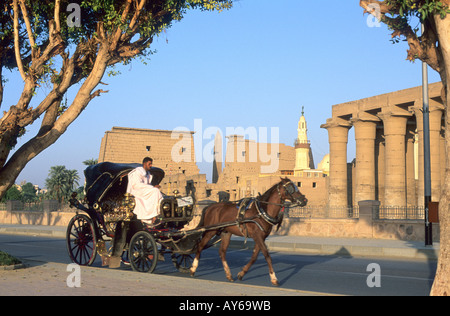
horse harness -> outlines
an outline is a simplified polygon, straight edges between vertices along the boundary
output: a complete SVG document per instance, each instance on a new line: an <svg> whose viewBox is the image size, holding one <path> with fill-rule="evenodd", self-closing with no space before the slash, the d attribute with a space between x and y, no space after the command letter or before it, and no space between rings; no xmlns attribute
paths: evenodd
<svg viewBox="0 0 450 316"><path fill-rule="evenodd" d="M254 219L261 218L266 222L272 226L277 225L277 231L278 231L284 218L285 202L281 194L279 184L277 187L278 194L280 198L281 204L275 203L267 202L259 200L261 195L257 198L245 198L237 202L238 213L236 221L241 232L247 239L248 235L248 231L245 224L249 221L256 223L259 228L263 231L265 230L262 227L254 221ZM281 210L276 218L271 216L261 207L261 203L269 205L276 205L281 207ZM245 214L250 207L254 203L258 212L258 215L251 218L245 218ZM287 186L291 183L283 184L283 186L288 194L292 196L295 191ZM242 228L244 225L245 235Z"/></svg>

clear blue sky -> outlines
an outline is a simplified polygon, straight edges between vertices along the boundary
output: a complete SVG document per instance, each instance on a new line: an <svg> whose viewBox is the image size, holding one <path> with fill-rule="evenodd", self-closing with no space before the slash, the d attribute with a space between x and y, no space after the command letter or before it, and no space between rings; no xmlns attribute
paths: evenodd
<svg viewBox="0 0 450 316"><path fill-rule="evenodd" d="M114 126L171 130L180 126L194 130L194 119L202 119L203 128L218 127L223 131L228 127L279 127L281 142L291 146L297 135L297 123L304 105L316 166L329 151L327 132L319 127L331 116L332 105L421 85L421 64L406 61L406 43L391 45L389 31L383 26L373 29L367 25L368 16L364 15L358 1L240 0L230 10L219 13L192 11L155 40L152 48L157 50L146 66L136 60L130 65L117 67L122 73L119 77L104 77L110 92L94 99L82 114L56 143L30 162L17 179L16 184L24 180L43 186L51 166L64 165L69 169L78 169L83 182L84 159L98 158L101 137ZM2 109L16 103L23 87L19 75L6 72L5 98ZM348 161L354 159L354 139L350 133ZM200 164L201 173L211 174L211 165ZM430 70L430 82L439 81L439 76ZM29 128L28 136L34 134L38 126ZM51 90L44 87L39 90L40 96ZM206 138L204 145L212 140ZM26 135L18 146L26 140Z"/></svg>

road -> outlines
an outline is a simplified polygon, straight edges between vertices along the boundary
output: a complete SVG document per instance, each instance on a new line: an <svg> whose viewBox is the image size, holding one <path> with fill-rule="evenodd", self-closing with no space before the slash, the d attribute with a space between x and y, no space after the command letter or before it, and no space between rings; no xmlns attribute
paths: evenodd
<svg viewBox="0 0 450 316"><path fill-rule="evenodd" d="M353 295L362 296L390 295L424 296L429 294L436 269L436 262L423 260L391 260L375 258L363 258L328 256L317 256L272 252L274 267L282 290L303 291L307 293L325 293L335 295ZM68 257L64 239L28 236L8 235L0 235L0 249L22 259L34 262L40 262L64 264L71 263ZM196 280L215 281L226 282L225 276L218 255L217 249L211 249L204 252L196 275ZM242 281L234 281L235 286L241 284L275 289L270 286L267 265L261 254L256 263ZM227 255L227 259L233 275L236 276L240 269L250 259L251 251L230 249ZM158 277L167 276L192 280L189 276L178 272L173 265L168 255L166 261L158 263L155 273ZM115 270L102 267L98 257L92 269L99 269L104 273L114 273ZM151 279L151 275L143 275L133 272L135 277ZM122 267L124 271L130 270L130 267ZM217 289L217 295L221 295L220 289Z"/></svg>

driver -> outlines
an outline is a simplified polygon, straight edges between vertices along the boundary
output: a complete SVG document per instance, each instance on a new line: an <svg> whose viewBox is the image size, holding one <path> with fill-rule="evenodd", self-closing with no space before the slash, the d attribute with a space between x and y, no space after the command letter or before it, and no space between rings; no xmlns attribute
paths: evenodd
<svg viewBox="0 0 450 316"><path fill-rule="evenodd" d="M137 167L128 174L128 180L127 193L131 194L135 197L136 205L134 211L138 219L148 225L157 224L155 221L160 212L159 207L162 196L159 185L151 186L152 176L150 170L153 163L153 159L146 156L143 160L142 167Z"/></svg>

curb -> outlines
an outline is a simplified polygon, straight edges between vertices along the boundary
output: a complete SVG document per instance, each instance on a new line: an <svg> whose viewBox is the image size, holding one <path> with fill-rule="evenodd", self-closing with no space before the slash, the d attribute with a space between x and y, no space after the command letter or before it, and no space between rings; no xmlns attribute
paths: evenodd
<svg viewBox="0 0 450 316"><path fill-rule="evenodd" d="M438 261L439 250L432 248L405 248L391 247L369 246L327 244L323 243L322 244L306 243L284 242L271 241L267 240L266 244L270 251L287 252L309 255L321 255L347 257L379 257L388 258L411 259L423 259L431 261ZM253 240L247 240L246 244L243 240L232 240L230 243L230 247L234 249L242 249L251 250L254 248L254 244Z"/></svg>
<svg viewBox="0 0 450 316"><path fill-rule="evenodd" d="M65 238L66 236L66 231L50 229L40 228L29 228L7 227L0 227L0 234L24 235L39 236L52 237Z"/></svg>
<svg viewBox="0 0 450 316"><path fill-rule="evenodd" d="M0 266L0 271L9 271L21 269L26 268L26 265L22 263L18 264L17 264L5 266Z"/></svg>

